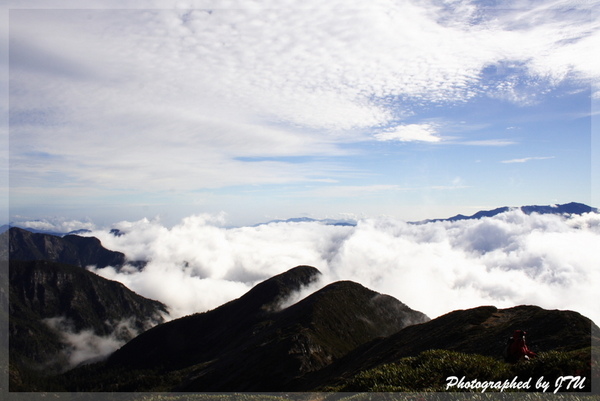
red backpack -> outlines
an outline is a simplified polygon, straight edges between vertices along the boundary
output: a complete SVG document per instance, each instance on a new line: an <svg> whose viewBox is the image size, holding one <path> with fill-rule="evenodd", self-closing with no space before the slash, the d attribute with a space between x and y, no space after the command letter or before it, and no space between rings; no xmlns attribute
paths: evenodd
<svg viewBox="0 0 600 401"><path fill-rule="evenodd" d="M506 344L504 351L504 357L505 361L511 363L515 363L521 360L528 360L537 356L537 354L529 349L526 344L525 339L526 332L522 330L515 330L513 336L509 338Z"/></svg>

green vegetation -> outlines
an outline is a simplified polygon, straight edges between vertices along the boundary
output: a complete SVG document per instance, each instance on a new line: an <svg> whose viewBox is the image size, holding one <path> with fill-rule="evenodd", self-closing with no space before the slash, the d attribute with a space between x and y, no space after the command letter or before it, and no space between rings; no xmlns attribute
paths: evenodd
<svg viewBox="0 0 600 401"><path fill-rule="evenodd" d="M549 383L548 392L553 392L557 378L570 375L586 377L582 391L590 391L589 387L591 372L590 349L567 352L552 351L540 354L538 358L512 365L487 356L462 353L445 350L431 350L423 352L415 357L406 357L394 363L387 364L359 373L342 384L324 389L328 391L345 392L423 392L460 391L481 392L481 389L461 389L456 386L447 389L447 377L454 376L460 379L464 376L464 382L469 382L475 379L479 382L510 382L517 376L517 382L526 382L530 379L529 391L542 391L536 388L536 383L543 375L543 380ZM485 391L500 391L497 389L489 388ZM511 389L503 391L520 391L524 390Z"/></svg>
<svg viewBox="0 0 600 401"><path fill-rule="evenodd" d="M585 377L584 387L576 390L589 392L591 372L590 349L576 351L564 352L553 351L542 353L532 361L509 364L491 357L444 350L431 350L423 352L415 357L407 357L395 362L361 372L343 383L327 388L318 396L306 398L324 400L366 400L371 398L364 394L351 395L347 393L361 393L378 394L373 400L386 400L385 394L399 393L426 394L426 399L421 396L414 398L421 400L437 399L429 397L435 392L466 392L483 400L488 399L486 393L497 393L500 389L488 388L484 394L478 389L446 388L448 376L465 377L464 383L475 379L479 382L509 383L516 377L515 382L529 383L529 389L504 389L505 393L516 391L542 393L542 389L536 387L536 383L541 376L549 385L546 394L554 393L556 378L571 375ZM104 392L109 391L134 392L139 391L162 392L169 391L202 370L202 365L166 373L157 370L125 369L103 370L100 363L80 368L61 375L41 378L40 388L50 391L85 391ZM285 396L274 394L268 396L253 393L164 395L149 393L134 399L142 401L186 401L255 400L262 399L275 401L289 399ZM564 400L586 400L578 396ZM537 400L529 393L525 399ZM292 399L302 400L297 393ZM560 391L564 391L566 383Z"/></svg>
<svg viewBox="0 0 600 401"><path fill-rule="evenodd" d="M197 394L175 395L153 395L143 396L137 399L137 401L259 401L285 401L298 400L298 398L293 398L283 395L253 394L254 393L233 393L231 394Z"/></svg>
<svg viewBox="0 0 600 401"><path fill-rule="evenodd" d="M111 393L104 396L93 393L88 396L74 393L41 393L40 398L50 397L57 401L63 400L68 401L78 400L83 401L111 400L118 401L400 401L496 401L500 400L519 401L598 401L598 395L568 394L549 394L536 393L518 394L518 398L512 397L508 394L488 393L388 393L359 393L355 394L341 393L273 393L269 394L253 393L216 393L156 394L123 393L119 394Z"/></svg>
<svg viewBox="0 0 600 401"><path fill-rule="evenodd" d="M354 395L349 395L340 397L336 395L325 398L322 401L400 401L482 401L496 401L500 400L521 401L598 401L598 395L559 394L527 393L528 394L519 393L518 398L513 397L509 394L487 393L385 393L359 393ZM192 400L202 401L202 398L196 398Z"/></svg>

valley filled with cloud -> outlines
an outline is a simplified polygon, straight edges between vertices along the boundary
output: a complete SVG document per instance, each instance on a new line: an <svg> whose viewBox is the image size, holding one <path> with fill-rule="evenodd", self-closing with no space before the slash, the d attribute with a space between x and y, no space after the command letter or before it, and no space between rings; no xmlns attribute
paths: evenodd
<svg viewBox="0 0 600 401"><path fill-rule="evenodd" d="M600 281L600 267L597 262L597 251L600 245L600 215L596 213L569 216L525 214L519 210L512 210L493 217L476 220L444 221L416 224L390 218L370 218L359 220L356 226L327 225L320 222L276 222L254 226L226 228L224 215L194 215L169 228L157 220L123 221L112 226L122 235L116 236L107 229L91 231L109 249L123 252L130 261L143 260L149 263L141 270L131 265L117 271L113 268L89 269L106 278L119 281L142 296L158 300L169 306L172 318L212 309L243 294L259 282L298 265L312 265L324 273L321 283L304 291L304 295L333 281L352 280L376 291L390 295L433 318L451 311L485 305L501 307L530 304L549 309L571 309L600 322L600 309L595 299L594 283Z"/></svg>

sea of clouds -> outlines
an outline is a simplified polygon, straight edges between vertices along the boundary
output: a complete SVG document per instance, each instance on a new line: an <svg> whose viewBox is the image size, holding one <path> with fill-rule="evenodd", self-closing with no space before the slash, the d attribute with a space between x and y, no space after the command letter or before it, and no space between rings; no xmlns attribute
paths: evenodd
<svg viewBox="0 0 600 401"><path fill-rule="evenodd" d="M224 215L193 215L169 229L156 220L123 221L114 225L123 235L116 236L107 230L92 231L89 235L97 236L107 248L125 253L129 260L144 260L148 262L142 271L128 265L119 271L110 267L102 269L88 268L104 277L119 281L140 295L163 302L169 307L172 318L212 309L243 294L259 282L298 265L312 265L324 273L319 287L338 280L353 280L373 290L390 295L433 318L451 311L485 305L508 307L524 304L538 305L545 308L574 310L600 323L600 305L595 301L594 284L599 282L600 214L592 213L571 216L527 214L514 210L489 218L451 222L447 221L415 224L387 217L362 219L354 226L327 225L319 222L280 222L247 227L227 228Z"/></svg>

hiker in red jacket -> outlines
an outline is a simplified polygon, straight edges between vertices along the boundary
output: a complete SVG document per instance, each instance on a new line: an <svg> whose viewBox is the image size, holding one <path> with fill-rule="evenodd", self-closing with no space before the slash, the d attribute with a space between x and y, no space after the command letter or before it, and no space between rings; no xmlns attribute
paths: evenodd
<svg viewBox="0 0 600 401"><path fill-rule="evenodd" d="M528 348L525 342L525 338L526 332L519 330L515 330L513 337L510 338L505 350L504 356L506 361L511 363L515 363L522 360L528 360L537 356L537 354Z"/></svg>

